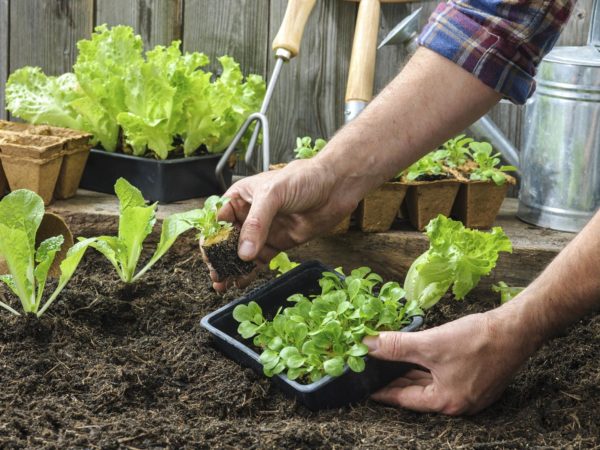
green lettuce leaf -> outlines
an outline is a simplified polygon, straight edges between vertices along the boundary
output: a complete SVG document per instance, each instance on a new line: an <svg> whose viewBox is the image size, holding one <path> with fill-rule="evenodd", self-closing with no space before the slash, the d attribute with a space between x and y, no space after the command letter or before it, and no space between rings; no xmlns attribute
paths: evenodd
<svg viewBox="0 0 600 450"><path fill-rule="evenodd" d="M420 309L425 310L435 305L452 286L453 295L458 299L463 299L479 282L482 276L488 275L495 266L500 252L512 252L512 244L500 227L493 228L491 232L484 232L466 228L459 222L451 220L441 215L429 223L426 233L430 240L430 249L413 262L406 276L404 287L406 291L406 298L409 303L409 310Z"/></svg>
<svg viewBox="0 0 600 450"><path fill-rule="evenodd" d="M51 237L40 243L35 255L35 260L37 264L34 271L34 275L37 283L36 309L39 307L50 268L55 259L56 255L60 250L64 242L64 237L60 234L59 236Z"/></svg>
<svg viewBox="0 0 600 450"><path fill-rule="evenodd" d="M81 130L85 129L82 118L78 112L71 106L72 102L82 97L82 93L78 88L78 84L74 74L68 73L55 77L46 75L37 67L23 67L10 75L6 85L6 108L15 116L33 124L44 124Z"/></svg>

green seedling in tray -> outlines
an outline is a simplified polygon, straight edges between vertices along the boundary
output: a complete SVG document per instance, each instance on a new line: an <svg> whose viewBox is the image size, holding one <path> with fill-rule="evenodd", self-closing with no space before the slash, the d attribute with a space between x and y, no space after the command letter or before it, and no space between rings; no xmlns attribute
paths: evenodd
<svg viewBox="0 0 600 450"><path fill-rule="evenodd" d="M302 138L298 137L296 141L296 148L294 152L296 156L296 159L309 159L315 156L327 145L327 141L323 139L316 139L313 146L311 137L304 137Z"/></svg>
<svg viewBox="0 0 600 450"><path fill-rule="evenodd" d="M484 142L473 142L469 144L472 153L472 159L478 165L470 174L470 179L474 181L488 181L492 180L496 185L503 185L509 180L505 172L518 170L514 166L506 165L499 166L501 162L499 153L494 154L491 144Z"/></svg>
<svg viewBox="0 0 600 450"><path fill-rule="evenodd" d="M0 200L0 254L5 260L10 273L0 275L0 280L19 298L23 311L40 317L56 299L71 279L85 252L92 239L85 239L70 248L60 266L60 275L57 287L47 300L43 302L44 290L50 269L64 242L63 236L50 237L39 244L36 250L36 234L44 215L44 203L38 194L27 190L16 190ZM0 302L1 307L16 315L21 314L5 302Z"/></svg>
<svg viewBox="0 0 600 450"><path fill-rule="evenodd" d="M271 259L269 266L270 270L274 271L278 271L278 276L282 275L286 273L296 267L300 265L300 263L290 261L289 257L286 252L281 252Z"/></svg>

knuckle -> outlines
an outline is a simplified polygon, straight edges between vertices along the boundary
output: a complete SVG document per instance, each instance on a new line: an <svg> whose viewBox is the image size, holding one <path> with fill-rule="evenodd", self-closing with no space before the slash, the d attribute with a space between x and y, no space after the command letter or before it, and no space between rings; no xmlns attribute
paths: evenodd
<svg viewBox="0 0 600 450"><path fill-rule="evenodd" d="M386 354L393 358L398 358L402 353L402 333L398 332L388 332L379 336L382 341L382 346L385 350Z"/></svg>
<svg viewBox="0 0 600 450"><path fill-rule="evenodd" d="M256 233L260 232L261 231L263 227L262 223L260 219L256 217L248 217L244 223L244 228L245 232Z"/></svg>

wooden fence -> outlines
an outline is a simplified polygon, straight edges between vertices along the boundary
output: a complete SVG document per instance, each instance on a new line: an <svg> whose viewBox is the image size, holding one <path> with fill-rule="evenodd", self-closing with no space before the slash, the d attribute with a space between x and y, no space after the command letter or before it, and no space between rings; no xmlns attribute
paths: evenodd
<svg viewBox="0 0 600 450"><path fill-rule="evenodd" d="M282 20L287 0L0 0L0 117L7 117L4 108L4 83L11 72L25 65L40 66L46 73L55 75L71 70L77 54L76 41L89 37L95 25L106 23L131 25L141 34L148 47L180 39L186 51L203 51L213 59L223 54L232 55L240 62L244 71L268 76L274 63L270 45ZM301 135L330 138L343 123L344 95L357 7L357 3L340 0L319 0L306 30L300 56L285 67L269 113L273 145L274 162L290 157L295 137ZM581 45L586 39L592 0L580 0L558 45ZM380 39L400 20L416 8L423 6L423 25L438 0L407 4L382 4ZM376 75L376 91L380 90L398 71L408 55L396 47L386 47L378 52ZM518 147L521 136L521 108L508 104L500 104L492 112L492 117Z"/></svg>

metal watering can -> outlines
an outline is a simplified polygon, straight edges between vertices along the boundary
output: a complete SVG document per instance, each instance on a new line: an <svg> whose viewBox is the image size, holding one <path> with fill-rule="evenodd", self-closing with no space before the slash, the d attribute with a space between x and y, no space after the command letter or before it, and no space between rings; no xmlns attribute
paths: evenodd
<svg viewBox="0 0 600 450"><path fill-rule="evenodd" d="M531 224L563 231L578 232L600 207L600 0L594 0L588 45L576 47L556 47L541 62L536 78L538 90L526 104L523 149L521 155L489 117L485 116L469 127L470 132L479 138L489 140L509 163L520 168L521 187L517 217ZM418 20L418 14L410 16L392 31L383 43L402 44L416 39L416 33L411 34L412 39L406 39L404 30L414 28Z"/></svg>

